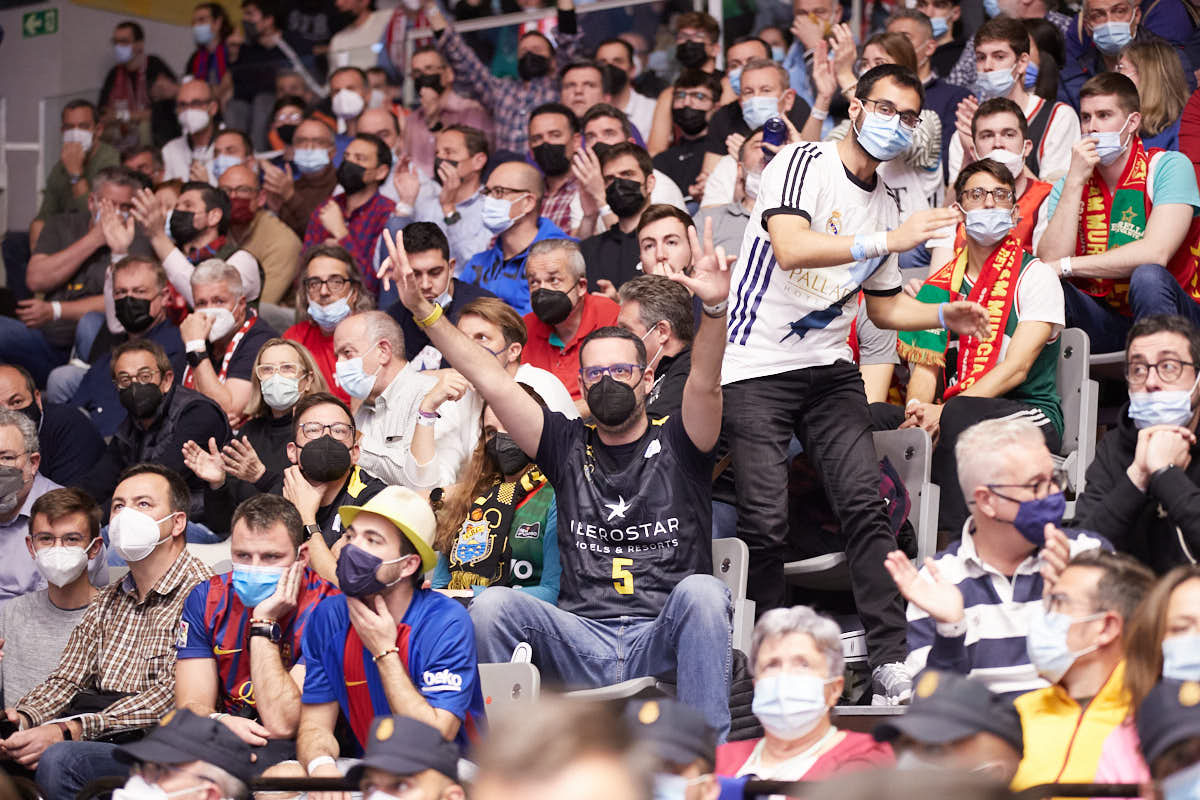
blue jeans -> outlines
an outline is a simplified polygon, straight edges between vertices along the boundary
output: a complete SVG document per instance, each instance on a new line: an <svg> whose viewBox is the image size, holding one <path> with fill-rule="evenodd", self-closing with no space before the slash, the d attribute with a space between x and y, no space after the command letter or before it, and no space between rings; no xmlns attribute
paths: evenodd
<svg viewBox="0 0 1200 800"><path fill-rule="evenodd" d="M51 369L65 363L70 355L66 350L52 347L40 330L30 328L15 318L0 317L0 363L17 364L28 370L39 388L44 388Z"/></svg>
<svg viewBox="0 0 1200 800"><path fill-rule="evenodd" d="M89 361L89 355L97 337L106 323L104 312L88 312L77 321L74 343L74 350L76 357L85 362Z"/></svg>
<svg viewBox="0 0 1200 800"><path fill-rule="evenodd" d="M80 742L58 742L47 748L40 759L36 773L36 781L47 800L73 800L84 786L96 779L107 777L128 777L129 765L116 760L113 754L118 746L108 743L84 741Z"/></svg>
<svg viewBox="0 0 1200 800"><path fill-rule="evenodd" d="M1130 276L1129 304L1132 312L1132 319L1120 315L1102 301L1087 294L1068 281L1062 281L1067 326L1082 328L1090 336L1093 353L1110 353L1124 350L1128 333L1134 321L1151 315L1174 314L1185 316L1195 325L1200 326L1200 306L1187 294L1168 270L1158 264L1145 264L1137 267Z"/></svg>
<svg viewBox="0 0 1200 800"><path fill-rule="evenodd" d="M480 663L507 662L519 642L528 642L533 650L533 660L545 679L573 689L603 687L636 677L674 674L678 699L702 712L722 743L730 728L729 698L731 665L731 598L727 587L710 574L689 576L675 586L657 618L627 617L592 619L576 615L509 587L491 587L479 594L470 605Z"/></svg>

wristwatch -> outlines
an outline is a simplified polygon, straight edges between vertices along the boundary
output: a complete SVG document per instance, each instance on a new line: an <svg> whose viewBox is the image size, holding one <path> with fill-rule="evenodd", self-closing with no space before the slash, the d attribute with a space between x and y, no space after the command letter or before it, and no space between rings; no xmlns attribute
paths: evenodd
<svg viewBox="0 0 1200 800"><path fill-rule="evenodd" d="M307 541L314 536L319 536L323 535L320 526L316 524L308 524L304 526L304 541Z"/></svg>
<svg viewBox="0 0 1200 800"><path fill-rule="evenodd" d="M251 620L248 636L250 638L258 636L264 637L274 644L278 644L282 638L282 631L278 621L256 620Z"/></svg>
<svg viewBox="0 0 1200 800"><path fill-rule="evenodd" d="M195 369L205 360L206 354L201 352L193 351L187 351L185 354L186 361L188 365Z"/></svg>
<svg viewBox="0 0 1200 800"><path fill-rule="evenodd" d="M453 225L461 221L461 212L456 208L448 215L444 217L444 223L448 225Z"/></svg>
<svg viewBox="0 0 1200 800"><path fill-rule="evenodd" d="M72 741L73 737L68 723L64 721L56 721L54 724L58 726L61 731L64 741Z"/></svg>

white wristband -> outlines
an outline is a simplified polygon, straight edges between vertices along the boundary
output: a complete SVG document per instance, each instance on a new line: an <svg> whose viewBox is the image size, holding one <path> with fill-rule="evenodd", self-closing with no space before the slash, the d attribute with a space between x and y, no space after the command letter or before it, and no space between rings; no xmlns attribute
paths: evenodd
<svg viewBox="0 0 1200 800"><path fill-rule="evenodd" d="M114 264L118 263L126 258L128 254L126 253L110 253L110 263Z"/></svg>
<svg viewBox="0 0 1200 800"><path fill-rule="evenodd" d="M609 215L614 213L608 204L605 204L598 209L598 215L602 218Z"/></svg>
<svg viewBox="0 0 1200 800"><path fill-rule="evenodd" d="M414 216L414 208L411 204L397 202L395 205L392 215L398 218L408 218Z"/></svg>
<svg viewBox="0 0 1200 800"><path fill-rule="evenodd" d="M1059 264L1061 275L1064 278L1072 276L1071 257L1065 257L1060 260Z"/></svg>
<svg viewBox="0 0 1200 800"><path fill-rule="evenodd" d="M820 121L824 121L828 116L828 110L814 107L810 111L811 118Z"/></svg>
<svg viewBox="0 0 1200 800"><path fill-rule="evenodd" d="M949 623L938 622L935 626L935 630L938 635L944 638L956 638L964 635L967 631L968 625L965 617L957 622Z"/></svg>
<svg viewBox="0 0 1200 800"><path fill-rule="evenodd" d="M51 301L50 306L51 304L52 314L53 320L60 320L62 316L62 307L60 301Z"/></svg>
<svg viewBox="0 0 1200 800"><path fill-rule="evenodd" d="M336 767L336 761L332 756L326 755L322 755L314 758L309 762L306 768L307 773L311 777L315 768L328 764Z"/></svg>
<svg viewBox="0 0 1200 800"><path fill-rule="evenodd" d="M185 343L185 351L190 352L207 353L207 345L205 340L200 339L198 340L190 340Z"/></svg>
<svg viewBox="0 0 1200 800"><path fill-rule="evenodd" d="M917 398L912 398L907 401L905 408L906 411L911 408L915 405L920 405L922 401Z"/></svg>

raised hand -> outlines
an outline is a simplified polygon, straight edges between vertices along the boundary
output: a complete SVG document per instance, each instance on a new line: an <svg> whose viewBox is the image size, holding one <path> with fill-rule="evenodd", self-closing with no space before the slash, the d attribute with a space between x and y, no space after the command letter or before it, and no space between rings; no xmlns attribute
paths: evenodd
<svg viewBox="0 0 1200 800"><path fill-rule="evenodd" d="M420 404L420 410L427 414L434 414L440 406L446 402L459 400L472 388L470 382L454 369L442 370L435 385L426 395Z"/></svg>
<svg viewBox="0 0 1200 800"><path fill-rule="evenodd" d="M457 166L444 162L439 165L438 178L442 187L439 197L443 212L447 217L455 208L455 195L462 183Z"/></svg>
<svg viewBox="0 0 1200 800"><path fill-rule="evenodd" d="M599 159L591 147L585 147L577 150L572 160L572 173L581 186L581 203L589 201L597 209L605 204L605 186Z"/></svg>
<svg viewBox="0 0 1200 800"><path fill-rule="evenodd" d="M185 466L199 478L209 484L211 488L218 489L225 483L226 475L221 456L214 438L210 437L207 451L192 440L188 440L181 448Z"/></svg>
<svg viewBox="0 0 1200 800"><path fill-rule="evenodd" d="M986 308L978 303L964 300L946 303L943 308L943 318L945 322L945 327L961 336L973 336L981 340L986 340L990 334L990 325Z"/></svg>
<svg viewBox="0 0 1200 800"><path fill-rule="evenodd" d="M100 199L100 228L106 244L113 254L128 253L135 235L135 221L131 213L126 219L109 199Z"/></svg>
<svg viewBox="0 0 1200 800"><path fill-rule="evenodd" d="M829 57L829 44L823 39L817 46L814 52L811 71L811 78L816 97L829 101L837 93L839 86L835 73L833 63Z"/></svg>
<svg viewBox="0 0 1200 800"><path fill-rule="evenodd" d="M388 257L383 261L377 274L386 292L393 280L396 284L398 296L404 306L418 319L425 319L432 311L432 305L422 294L404 248L401 234L394 235L385 228L380 234L389 253Z"/></svg>
<svg viewBox="0 0 1200 800"><path fill-rule="evenodd" d="M167 238L165 230L167 215L162 203L150 189L143 188L132 197L132 216L142 227L147 237L154 241L160 237Z"/></svg>
<svg viewBox="0 0 1200 800"><path fill-rule="evenodd" d="M962 217L956 208L933 208L915 212L903 221L900 226L887 233L888 251L895 253L907 251L941 234L944 227L957 225Z"/></svg>
<svg viewBox="0 0 1200 800"><path fill-rule="evenodd" d="M253 617L257 619L282 620L296 608L300 589L303 582L303 576L307 561L300 557L291 564L281 576L274 592L254 608Z"/></svg>
<svg viewBox="0 0 1200 800"><path fill-rule="evenodd" d="M281 169L263 158L259 162L262 172L262 186L268 197L269 202L274 198L276 202L276 206L280 206L294 195L294 181L290 164Z"/></svg>
<svg viewBox="0 0 1200 800"><path fill-rule="evenodd" d="M1072 182L1082 186L1089 179L1095 167L1101 162L1096 149L1097 139L1085 135L1073 145L1067 178L1068 182Z"/></svg>
<svg viewBox="0 0 1200 800"><path fill-rule="evenodd" d="M676 271L667 266L667 277L683 285L705 305L716 306L728 298L730 286L730 273L729 266L736 257L726 255L723 245L714 247L712 232L712 221L709 217L705 222L703 249L694 225L688 227L689 242L693 256L693 263L689 274L683 271Z"/></svg>
<svg viewBox="0 0 1200 800"><path fill-rule="evenodd" d="M266 468L253 446L244 435L241 439L233 438L221 451L222 462L226 473L245 481L253 483L260 479L266 472Z"/></svg>
<svg viewBox="0 0 1200 800"><path fill-rule="evenodd" d="M401 161L399 166L395 171L392 177L393 184L401 203L411 206L416 202L420 188L420 178L410 159L406 155Z"/></svg>
<svg viewBox="0 0 1200 800"><path fill-rule="evenodd" d="M958 587L942 578L932 558L927 558L925 564L929 579L922 579L919 573L902 551L889 552L884 565L904 598L939 623L955 623L964 619L964 604L962 594Z"/></svg>
<svg viewBox="0 0 1200 800"><path fill-rule="evenodd" d="M334 200L330 199L321 206L318 215L318 219L332 238L338 240L344 238L349 234L344 215L340 207Z"/></svg>
<svg viewBox="0 0 1200 800"><path fill-rule="evenodd" d="M1047 597L1053 593L1053 589L1058 579L1070 560L1070 543L1064 532L1051 523L1047 523L1044 530L1045 538L1045 544L1040 552L1041 565L1040 570L1043 580L1043 597Z"/></svg>

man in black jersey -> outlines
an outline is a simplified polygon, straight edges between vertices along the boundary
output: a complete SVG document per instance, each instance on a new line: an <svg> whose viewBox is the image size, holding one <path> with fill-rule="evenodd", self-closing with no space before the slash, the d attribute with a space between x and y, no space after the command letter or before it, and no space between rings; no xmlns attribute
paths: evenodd
<svg viewBox="0 0 1200 800"><path fill-rule="evenodd" d="M558 608L511 587L492 587L477 596L471 607L480 662L508 662L518 642L530 643L534 662L548 680L574 688L603 686L639 676L674 674L680 700L700 710L722 741L729 729L728 699L731 653L731 603L728 591L711 573L711 470L721 417L720 365L723 352L729 273L724 248L714 248L709 227L702 251L695 228L689 228L692 252L698 254L690 275L670 274L700 298L704 313L694 341L692 362L678 415L648 419L644 404L655 379L642 341L624 329L609 326L592 332L580 347L580 384L596 423L587 425L542 408L511 378L492 354L457 330L418 290L401 243L384 234L391 255L380 276L397 280L399 297L448 362L476 387L523 451L546 473L556 491L562 576Z"/></svg>

